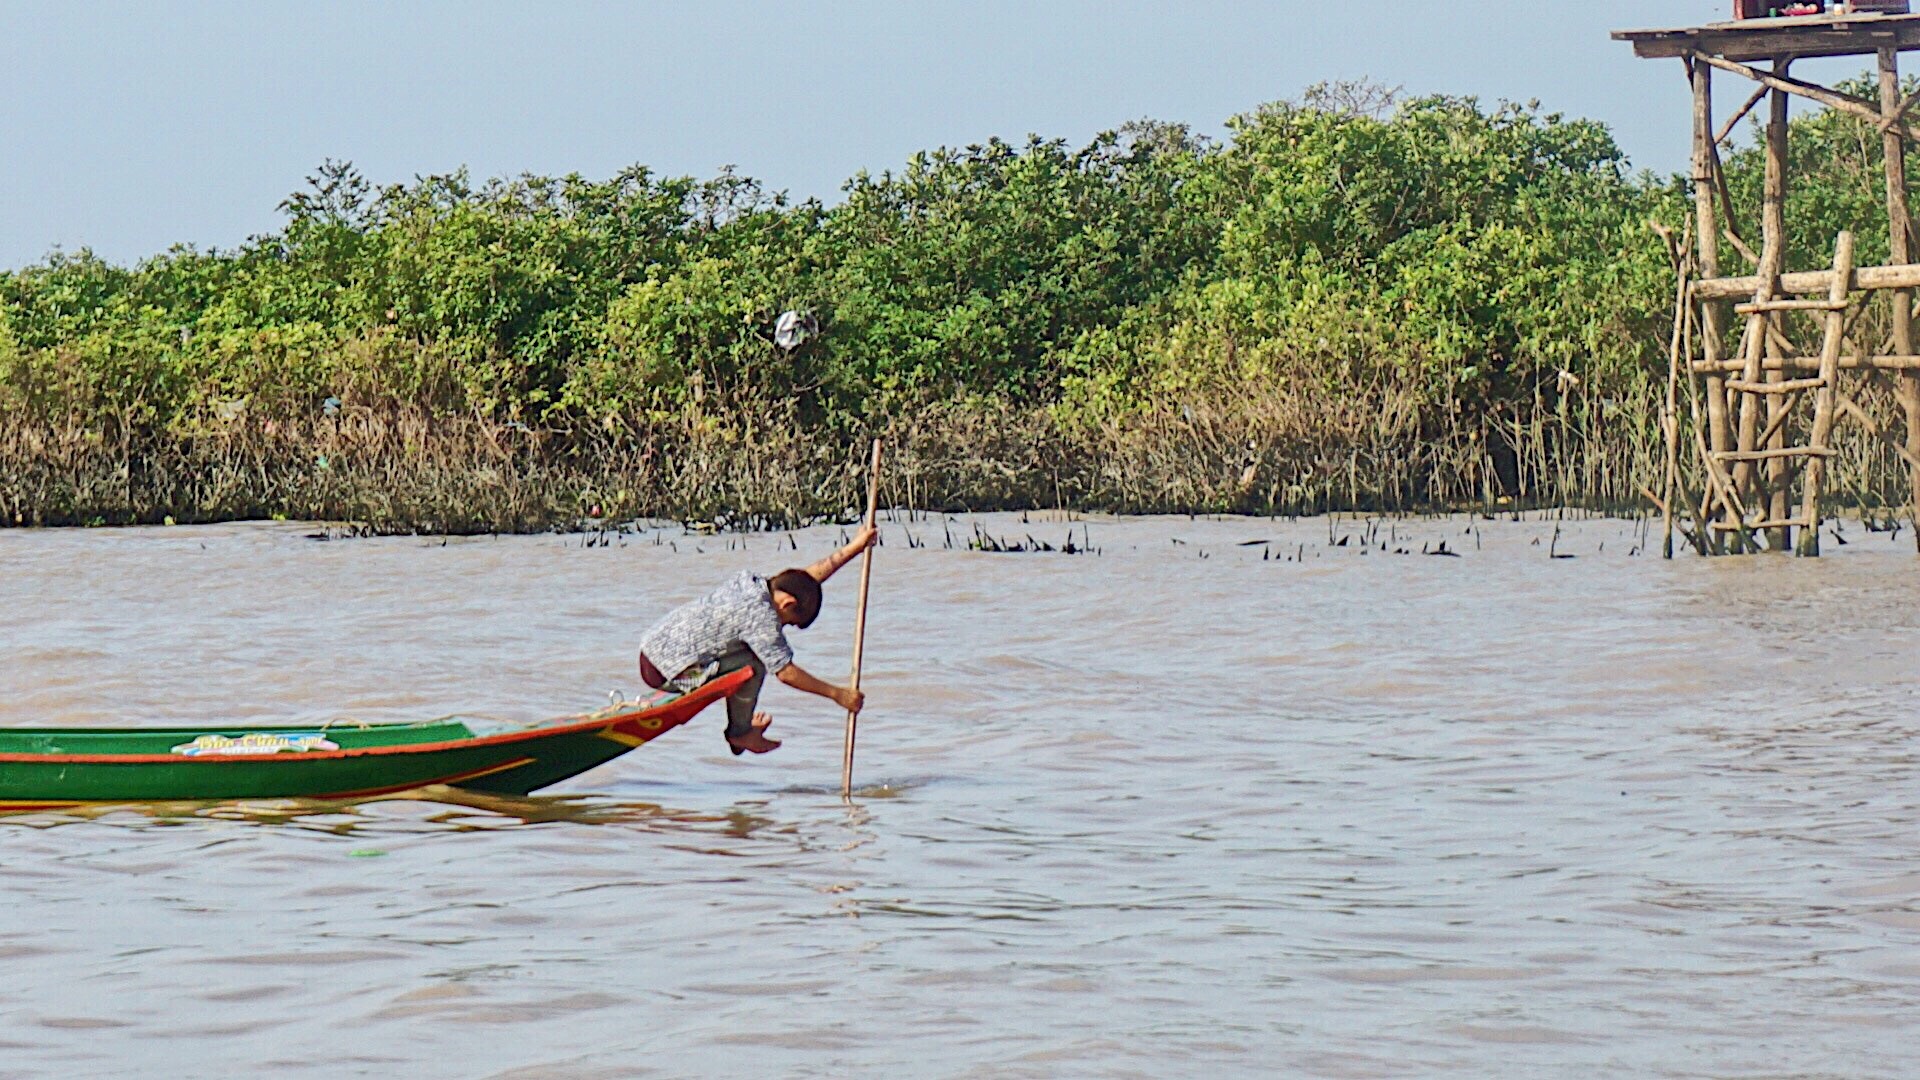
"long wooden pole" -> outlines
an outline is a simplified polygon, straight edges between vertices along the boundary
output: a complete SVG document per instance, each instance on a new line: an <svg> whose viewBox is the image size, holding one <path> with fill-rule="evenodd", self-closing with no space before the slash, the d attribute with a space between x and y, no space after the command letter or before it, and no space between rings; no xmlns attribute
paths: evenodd
<svg viewBox="0 0 1920 1080"><path fill-rule="evenodd" d="M1883 148L1890 233L1890 260L1896 264L1910 262L1913 256L1911 217L1907 188L1905 138L1889 125L1883 137ZM1890 120L1900 115L1908 105L1901 99L1897 49L1883 48L1878 53L1880 102L1883 116ZM1909 459L1920 455L1920 378L1906 373L1899 378L1897 397L1906 416L1906 447ZM1913 292L1901 289L1893 294L1892 334L1896 352L1913 351L1912 316ZM1910 467L1910 497L1913 504L1917 544L1920 544L1920 466Z"/></svg>
<svg viewBox="0 0 1920 1080"><path fill-rule="evenodd" d="M1833 270L1833 283L1828 297L1834 308L1828 312L1821 358L1820 385L1815 391L1815 413L1807 445L1811 451L1803 475L1802 530L1797 552L1802 556L1817 557L1820 553L1820 501L1828 448L1835 421L1838 384L1838 358L1843 344L1845 324L1843 306L1849 296L1854 259L1854 235L1844 230L1837 238Z"/></svg>
<svg viewBox="0 0 1920 1080"><path fill-rule="evenodd" d="M1916 132L1895 114L1895 119L1888 121L1882 109L1873 102L1799 80L1776 74L1770 75L1755 68L1706 53L1695 52L1691 55L1695 63L1707 65L1747 77L1773 90L1806 97L1833 110L1863 119L1909 138L1920 138L1920 132Z"/></svg>
<svg viewBox="0 0 1920 1080"><path fill-rule="evenodd" d="M867 611L872 569L873 547L869 546L863 553L861 574L855 625L850 687L857 691L860 684ZM850 709L846 716L843 754L842 797L851 796L858 712ZM877 438L873 444L869 475L869 494L865 524L870 528L876 525L882 443Z"/></svg>
<svg viewBox="0 0 1920 1080"><path fill-rule="evenodd" d="M1719 275L1719 225L1714 200L1712 161L1712 68L1695 60L1690 65L1694 112L1693 183L1696 217L1695 239L1698 246L1698 271L1703 278L1712 279ZM1722 305L1708 301L1700 304L1701 354L1708 372L1705 382L1707 437L1710 452L1722 452L1732 449L1724 377L1716 374L1721 357ZM1710 550L1717 554L1723 549L1719 535L1710 535ZM1730 506L1724 512L1728 521L1732 521Z"/></svg>
<svg viewBox="0 0 1920 1080"><path fill-rule="evenodd" d="M1858 290L1920 289L1920 267L1909 264L1860 268L1856 272L1853 287ZM1732 299L1749 300L1760 286L1760 279L1754 275L1698 280L1693 288L1696 299L1728 300ZM1777 283L1776 296L1827 294L1832 282L1831 269L1784 273Z"/></svg>
<svg viewBox="0 0 1920 1080"><path fill-rule="evenodd" d="M1673 558L1674 517L1673 506L1679 495L1678 451L1679 444L1678 393L1682 365L1692 354L1686 337L1688 330L1687 308L1690 302L1689 287L1691 253L1681 249L1684 241L1676 242L1670 231L1661 228L1661 232L1667 240L1675 267L1676 281L1674 320L1670 344L1669 369L1662 419L1666 456L1662 488L1663 556L1669 560Z"/></svg>
<svg viewBox="0 0 1920 1080"><path fill-rule="evenodd" d="M1764 247L1758 273L1766 282L1766 296L1773 298L1779 276L1784 272L1786 252L1785 203L1789 183L1790 157L1789 134L1789 96L1776 89L1771 95L1763 215ZM1790 516L1790 464L1782 457L1768 463L1766 474L1769 491L1766 502L1771 520L1787 520ZM1780 395L1767 395L1766 407L1768 424L1773 433L1773 450L1786 447L1785 427L1775 424L1787 404ZM1785 526L1768 531L1769 548L1780 553L1792 550L1792 529ZM1761 334L1782 323L1781 313L1764 314L1754 330ZM1770 334L1763 337L1761 356L1779 352ZM1784 77L1790 68L1790 57L1774 61L1775 73ZM1764 371L1764 379L1773 382L1785 381L1785 372ZM1751 394L1743 396L1743 404L1752 403ZM1741 449L1759 449L1757 442ZM1743 411L1743 423L1752 412Z"/></svg>

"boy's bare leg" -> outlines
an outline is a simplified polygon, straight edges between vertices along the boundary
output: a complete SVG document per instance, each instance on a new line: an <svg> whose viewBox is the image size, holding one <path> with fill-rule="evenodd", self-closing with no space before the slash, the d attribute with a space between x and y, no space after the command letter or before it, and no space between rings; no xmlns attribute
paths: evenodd
<svg viewBox="0 0 1920 1080"><path fill-rule="evenodd" d="M747 649L736 649L718 659L716 676L748 668L753 675L726 699L728 722L725 737L735 756L744 752L765 753L779 747L781 742L766 737L765 729L772 722L769 714L754 711L765 677L765 668L757 656Z"/></svg>

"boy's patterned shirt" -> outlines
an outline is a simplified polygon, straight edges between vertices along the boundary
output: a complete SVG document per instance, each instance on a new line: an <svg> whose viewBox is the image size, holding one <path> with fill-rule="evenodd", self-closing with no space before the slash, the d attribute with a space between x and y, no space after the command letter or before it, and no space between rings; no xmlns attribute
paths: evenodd
<svg viewBox="0 0 1920 1080"><path fill-rule="evenodd" d="M708 595L676 608L643 636L639 649L667 678L674 678L689 668L704 665L741 646L750 649L770 673L776 673L793 662L793 654L773 603L767 579L744 571Z"/></svg>

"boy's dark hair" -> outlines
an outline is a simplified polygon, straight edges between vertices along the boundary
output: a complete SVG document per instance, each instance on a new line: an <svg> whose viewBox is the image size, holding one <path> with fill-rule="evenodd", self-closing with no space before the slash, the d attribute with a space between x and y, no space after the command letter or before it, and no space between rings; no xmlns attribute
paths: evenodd
<svg viewBox="0 0 1920 1080"><path fill-rule="evenodd" d="M821 605L822 595L820 583L803 569L787 569L774 576L769 582L770 589L786 593L794 598L797 603L797 615L796 626L802 629L809 627L817 617Z"/></svg>

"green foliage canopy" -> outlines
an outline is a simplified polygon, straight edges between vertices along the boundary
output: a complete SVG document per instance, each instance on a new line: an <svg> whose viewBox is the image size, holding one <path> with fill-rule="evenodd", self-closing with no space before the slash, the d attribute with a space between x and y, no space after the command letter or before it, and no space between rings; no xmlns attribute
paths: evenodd
<svg viewBox="0 0 1920 1080"><path fill-rule="evenodd" d="M180 247L127 268L62 252L0 276L0 400L41 415L108 416L142 430L189 435L246 417L311 415L325 399L567 429L705 423L778 401L821 430L846 432L932 404L972 400L1054 409L1063 419L1113 420L1251 386L1336 397L1391 382L1421 404L1430 426L1487 423L1569 393L1626 394L1663 369L1671 270L1649 220L1683 221L1686 192L1677 178L1631 173L1605 126L1520 105L1318 89L1299 102L1268 105L1235 119L1219 144L1167 123L1130 124L1077 147L1042 137L919 153L897 171L851 178L838 205L792 201L730 171L703 182L633 167L609 179L524 177L476 183L462 172L376 188L347 163L327 162L283 206L284 226L227 251ZM1852 118L1816 113L1795 124L1803 178L1791 197L1795 234L1818 244L1843 225L1872 236L1879 144ZM825 333L789 355L772 344L773 319L787 307L817 313ZM1759 166L1749 149L1728 160L1736 199L1755 200Z"/></svg>

